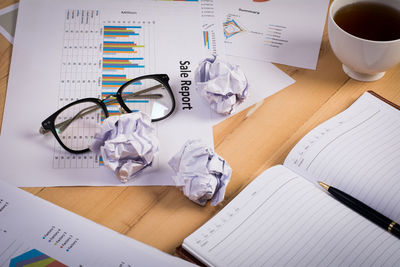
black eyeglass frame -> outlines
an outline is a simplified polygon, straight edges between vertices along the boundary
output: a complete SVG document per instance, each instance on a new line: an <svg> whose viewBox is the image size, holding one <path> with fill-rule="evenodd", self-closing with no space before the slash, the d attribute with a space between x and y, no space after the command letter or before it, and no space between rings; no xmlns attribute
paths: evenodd
<svg viewBox="0 0 400 267"><path fill-rule="evenodd" d="M74 154L78 154L85 153L91 150L88 148L81 150L73 150L69 148L63 143L58 134L55 128L55 121L58 115L65 110L70 107L77 104L85 102L92 102L100 107L104 113L105 118L109 117L109 113L106 106L108 103L104 101L110 100L106 98L104 99L92 98L83 98L70 103L58 110L42 122L42 129L39 131L44 134L48 131L52 133L60 145L67 151ZM133 113L124 102L122 94L124 89L131 84L136 82L140 80L148 79L152 79L157 81L161 83L167 90L171 98L172 106L170 112L161 118L153 119L150 121L155 122L163 120L170 116L174 112L176 105L174 96L171 88L169 85L169 76L166 74L152 74L138 77L128 81L122 85L118 90L116 94L116 98L120 106L128 113Z"/></svg>
<svg viewBox="0 0 400 267"><path fill-rule="evenodd" d="M124 88L125 88L131 84L134 83L139 80L149 79L153 79L156 80L162 84L163 84L169 94L172 101L172 106L170 112L162 117L155 119L153 119L150 121L155 122L163 120L168 117L174 112L176 105L174 96L172 90L169 85L169 76L166 74L152 74L154 75L149 75L141 76L137 78L131 80L123 84L119 89L116 94L116 99L117 97L118 102L124 110L130 113L132 112L125 103L122 95Z"/></svg>

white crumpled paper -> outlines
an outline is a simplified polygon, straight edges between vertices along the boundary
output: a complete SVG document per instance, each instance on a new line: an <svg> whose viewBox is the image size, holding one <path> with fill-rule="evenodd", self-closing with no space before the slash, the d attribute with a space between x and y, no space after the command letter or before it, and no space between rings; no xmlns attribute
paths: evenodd
<svg viewBox="0 0 400 267"><path fill-rule="evenodd" d="M138 173L151 165L153 161L155 153L158 152L159 142L155 134L155 130L148 115L140 112L135 112L116 116L112 116L107 118L98 129L89 148L98 155L101 154L105 166L112 170L119 179L124 183L131 179Z"/></svg>
<svg viewBox="0 0 400 267"><path fill-rule="evenodd" d="M195 79L196 89L200 94L210 105L212 109L221 114L228 115L234 112L234 107L244 101L248 93L248 83L246 77L241 69L237 66L213 56L213 58L207 58L200 63L195 73Z"/></svg>
<svg viewBox="0 0 400 267"><path fill-rule="evenodd" d="M189 199L201 205L205 205L207 201L211 199L211 205L214 206L221 202L224 198L226 187L231 177L232 169L224 159L215 153L213 149L204 145L198 140L190 140L185 143L183 147L176 155L172 157L168 163L176 173L176 176L172 177L176 184Z"/></svg>

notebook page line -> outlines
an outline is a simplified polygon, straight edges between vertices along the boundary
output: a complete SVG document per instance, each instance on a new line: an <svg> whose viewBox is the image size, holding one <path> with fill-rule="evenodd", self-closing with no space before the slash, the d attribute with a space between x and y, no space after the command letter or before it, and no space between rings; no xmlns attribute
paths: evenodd
<svg viewBox="0 0 400 267"><path fill-rule="evenodd" d="M290 266L295 264L299 266L308 266L306 265L300 265L299 261L309 258L322 260L329 255L327 252L332 253L336 252L336 250L354 229L345 227L340 222L347 214L351 215L353 213L349 210L342 212L335 208L336 204L332 204L328 207L325 207L330 211L323 214L323 218L321 221L313 222L316 224L320 223L320 227L312 229L308 234L309 238L306 239L307 234L303 236L304 237L297 242L297 247L290 249L281 246L279 251L281 254L276 258L274 262L263 261L262 263L257 263L254 265L261 266L284 265ZM325 253L320 254L311 248L315 246L319 246L325 248ZM330 236L334 234L342 237L340 238L332 239ZM325 236L325 238L317 238L320 234ZM358 218L357 222L362 223L362 218ZM332 220L332 213L337 215ZM294 222L296 228L298 227L296 222ZM314 244L314 246L308 247L310 244ZM328 235L324 235L325 231ZM286 261L288 257L290 261ZM317 264L312 266L319 266Z"/></svg>
<svg viewBox="0 0 400 267"><path fill-rule="evenodd" d="M314 155L321 151L324 146L334 138L342 134L368 118L374 115L374 113L379 112L379 109L370 105L363 105L359 106L352 106L347 110L335 116L321 124L312 130L301 139L290 152L288 156L286 157L284 165L293 168L295 171L300 170L306 170L307 165L308 166Z"/></svg>
<svg viewBox="0 0 400 267"><path fill-rule="evenodd" d="M294 240L292 244L298 244L298 247L285 247L286 242L285 237L295 238L295 232L280 231L280 229L293 229L293 226L297 230L305 228L298 216L290 211L288 211L292 226L284 225L278 221L270 223L263 223L264 227L272 229L272 232L279 232L285 236L272 234L265 234L257 228L253 229L259 232L259 236L266 236L265 243L252 242L253 251L250 256L244 257L246 253L242 250L229 250L231 255L241 255L240 261L233 260L224 263L230 266L241 266L245 265L258 266L263 266L280 265L298 249L298 257L308 251L303 246L308 243L315 244L315 233L322 233L332 227L335 228L326 239L320 239L323 243L318 245L328 249L329 253L324 252L325 254L320 260L321 264L317 263L312 266L327 265L332 261L337 266L338 259L348 261L353 260L352 253L349 259L346 254L349 249L356 252L363 249L364 246L369 243L369 234L374 232L379 235L382 234L382 230L349 209L345 208L350 215L348 221L344 221L344 216L339 216L339 211L343 208L342 204L332 200L333 206L325 207L329 210L324 217L329 217L329 219L319 220L319 223L324 226L323 230L312 227L311 239L307 240L303 235L298 241ZM291 202L286 205L293 205L298 204L297 209L302 210L299 214L303 213L305 218L312 222L311 217L307 213L308 209L323 210L317 205L309 201L295 201L296 203ZM336 214L339 221L339 225L329 220L332 213ZM312 250L310 257L313 259L320 257ZM274 200L272 204L284 208L281 203ZM280 218L281 214L268 214L273 218ZM311 190L310 194L312 198L316 198L315 190ZM273 260L267 261L274 252L278 252L276 253ZM298 258L289 265L298 262ZM366 239L365 243L360 241L360 239ZM295 196L294 200L298 200ZM389 248L387 245L385 249Z"/></svg>
<svg viewBox="0 0 400 267"><path fill-rule="evenodd" d="M260 209L260 207L272 197L273 197L276 192L277 192L287 184L299 177L293 177L289 179L286 182L281 185L267 198L251 213L247 216L247 218L240 223L236 228L232 229L231 233L232 232L235 232L242 224L246 222L246 219L250 217ZM229 233L228 235L224 237L224 238L209 249L209 252L211 252L223 242L231 235Z"/></svg>
<svg viewBox="0 0 400 267"><path fill-rule="evenodd" d="M239 266L243 265L247 258L254 258L258 255L265 255L265 251L269 249L269 247L275 244L275 240L282 241L282 235L286 237L284 232L279 230L282 229L291 228L292 221L287 218L294 216L298 218L305 218L303 211L295 205L290 205L295 202L304 204L310 201L310 187L300 187L301 182L306 182L302 179L291 180L291 186L287 183L285 187L289 190L280 190L278 194L269 202L265 203L267 210L261 210L260 217L266 217L261 222L257 216L248 219L247 224L243 224L241 229L236 229L236 232L231 233L232 237L227 243L230 241L236 240L244 236L248 237L253 231L256 235L256 238L251 240L242 240L242 242L237 242L238 246L232 249L227 249L221 250L225 253L225 259L227 253L229 257L236 256L229 260L231 261L225 263L230 266ZM256 221L259 225L252 227L248 225L250 221ZM251 245L251 249L242 248L246 241ZM236 255L241 257L238 261L234 262L237 258ZM225 244L221 244L221 247L225 247ZM245 262L246 265L252 263L248 262ZM269 238L263 238L264 236Z"/></svg>
<svg viewBox="0 0 400 267"><path fill-rule="evenodd" d="M370 242L365 248L365 250L369 249L369 248L374 245L372 244L377 244L377 240L381 237L378 235L376 235L374 239L370 241ZM349 264L349 266L351 266L355 264L356 260L362 257L363 251L360 251ZM390 237L387 237L380 242L382 242L386 241ZM374 231L379 231L378 229L374 229Z"/></svg>
<svg viewBox="0 0 400 267"><path fill-rule="evenodd" d="M386 257L385 261L383 261L382 266L388 265L397 266L398 266L399 262L400 262L400 258L398 258L395 262L389 263L388 263L390 259L395 259L394 256L400 252L393 247L395 246L392 246L391 249L393 250L390 255L391 256Z"/></svg>
<svg viewBox="0 0 400 267"><path fill-rule="evenodd" d="M221 260L225 260L229 257L231 261L235 260L231 253L226 253L224 252L239 250L243 253L241 255L250 249L254 249L254 247L257 242L247 242L250 240L256 240L261 234L254 236L255 232L251 233L252 229L260 229L260 225L264 225L270 219L269 217L263 218L265 214L276 213L277 209L272 210L268 209L263 209L260 208L257 214L247 217L245 221L244 220L240 226L242 229L245 224L244 230L241 233L239 226L234 232L230 233L231 235L240 232L241 234L233 239L225 241L226 244L220 246L220 251L222 252L221 256L225 255ZM288 191L290 187L286 187L283 193L279 195L279 198L283 197ZM251 217L252 222L249 222ZM237 253L236 256L240 256ZM263 208L266 206L261 206Z"/></svg>
<svg viewBox="0 0 400 267"><path fill-rule="evenodd" d="M258 262L246 262L247 258L255 259L260 258L261 262L265 260L264 256L273 253L272 249L279 252L284 251L289 254L279 255L283 259L287 258L290 254L295 252L282 245L283 240L297 236L294 232L287 233L281 229L296 229L296 231L303 230L303 234L298 236L297 241L293 240L293 243L301 244L299 250L304 251L301 246L304 245L308 232L304 226L309 223L312 216L308 216L309 212L320 211L327 214L323 221L315 221L314 223L326 229L329 228L326 224L333 224L329 220L336 211L341 211L342 206L339 204L340 209L337 210L338 204L328 196L318 190L308 182L302 179L297 179L298 186L292 188L291 195L296 195L296 189L303 188L299 185L306 183L307 193L310 197L300 202L299 195L292 198L292 202L287 199L279 203L276 198L271 202L273 206L278 207L278 211L286 210L285 205L290 206L297 210L297 214L291 211L287 211L285 216L278 212L272 213L268 213L269 217L276 219L280 218L285 222L289 221L291 225L286 225L279 221L264 222L260 224L273 233L266 233L261 231L260 227L247 228L257 232L260 237L265 236L268 238L258 238L264 240L265 244L257 240L251 241L252 251L249 256L245 258L246 251L244 251L240 245L237 250L224 247L224 251L229 251L229 255L241 256L241 261L235 262L235 257L228 262L220 261L229 266L254 265L258 265ZM243 235L243 232L237 231L232 239L236 241L237 237ZM332 205L325 205L324 198L328 200ZM314 227L314 234L319 232L318 227ZM339 229L335 229L336 232L344 226L339 224ZM361 223L364 218L357 218L361 220L356 223ZM289 192L280 192L286 196ZM322 199L317 197L315 193L316 191ZM317 206L319 202L322 206ZM353 229L349 228L350 233ZM315 200L315 203L309 200ZM349 214L353 212L348 210ZM348 235L345 232L344 236ZM265 264L270 265L271 263ZM243 242L238 243L243 244Z"/></svg>
<svg viewBox="0 0 400 267"><path fill-rule="evenodd" d="M241 210L223 225L217 234L205 239L208 243L203 246L195 241L205 231L220 219L220 213L224 214L224 209L185 240L186 245L197 255L210 265L221 266L269 266L273 265L286 266L318 266L339 265L339 263L359 265L366 257L365 265L369 265L376 257L380 257L377 262L382 263L387 260L388 265L399 260L400 254L392 251L400 251L400 243L394 243L397 239L331 197L304 178L295 176L293 172L283 166L276 166L267 170L253 181L249 186L254 185L259 188L268 183L271 190L265 189L264 195L257 191L258 198L253 199L254 203ZM238 196L243 193L242 200L251 196L254 188L246 192L247 186ZM226 206L237 207L236 198ZM269 201L263 202L268 197Z"/></svg>
<svg viewBox="0 0 400 267"><path fill-rule="evenodd" d="M260 204L267 196L271 195L276 188L280 186L283 181L298 176L281 165L277 165L269 169L260 175L254 180L216 215L210 220L183 241L183 247L190 250L193 247L203 251L208 249L221 240L221 236L227 235L231 229L236 227L239 222L240 222Z"/></svg>
<svg viewBox="0 0 400 267"><path fill-rule="evenodd" d="M377 248L379 248L383 247L383 243L384 244L390 239L388 238L384 239L382 239L381 242L376 244ZM361 263L358 264L365 265L368 260L369 258L370 260L371 255L367 255ZM381 251L385 251L385 249L381 249ZM374 261L375 263L377 259L375 259ZM372 263L369 265L372 266ZM395 244L394 242L393 244ZM380 255L382 255L381 253ZM399 259L400 261L400 258Z"/></svg>
<svg viewBox="0 0 400 267"><path fill-rule="evenodd" d="M341 211L337 214L332 214L332 216L329 220L333 222L333 227L327 229L326 230L322 224L319 231L323 230L323 235L317 240L315 242L308 250L307 252L303 253L303 256L296 260L299 264L307 260L310 260L303 266L311 266L311 262L313 259L310 255L310 253L321 254L321 250L323 249L322 243L326 240L328 235L338 226L339 220L343 219L345 220L351 213L351 211L343 209L342 211ZM288 265L289 263L294 261L295 257L300 253L299 249L286 263L285 261L284 265Z"/></svg>
<svg viewBox="0 0 400 267"><path fill-rule="evenodd" d="M319 245L319 250L313 250L311 255L308 255L299 260L288 262L288 266L295 264L298 266L349 266L351 262L356 266L372 265L369 259L373 259L377 258L382 261L387 257L380 252L392 249L400 252L400 245L397 238L384 231L369 221L349 210L349 213L343 225L344 218L339 218L339 223L343 224L335 230L339 232L334 236L330 235L326 236ZM400 259L399 254L396 254L396 259ZM324 257L317 257L320 253Z"/></svg>
<svg viewBox="0 0 400 267"><path fill-rule="evenodd" d="M221 264L231 266L241 266L245 265L258 266L285 265L283 264L289 257L294 260L288 263L289 266L299 262L303 258L306 260L311 258L315 261L310 266L326 266L331 262L336 265L345 258L346 262L353 261L353 255L359 251L363 251L366 245L370 244L370 239L376 238L376 236L368 236L372 233L379 235L386 235L392 237L367 220L355 213L327 195L315 189L309 191L310 198L316 200L317 204L309 201L309 199L298 200L301 195L294 196L291 201L287 200L284 204L277 199L271 200L271 204L285 210L285 204L289 206L294 206L296 210L301 210L296 214L289 210L286 217L279 212L273 213L267 213L269 217L274 218L274 221L266 222L262 223L263 227L269 229L272 233L265 232L258 227L252 229L258 232L259 239L263 239L263 243L258 240L252 241L252 250L250 255L243 250L241 246L236 249L226 248L229 254L236 257L228 261L220 261ZM322 204L329 212L321 213L323 220L315 218L309 215L309 210L314 210L325 211L317 205L320 201L322 203L324 198L329 198L330 205ZM315 244L318 240L323 242L316 246L324 248L323 252L320 256L309 244ZM298 190L303 186L308 187L309 183L301 179L297 179L298 185L291 190ZM324 228L314 227L305 228L306 223L315 223ZM233 236L231 241L244 234L239 230ZM298 246L287 246L287 238L294 238L290 244L295 244ZM281 217L283 221L290 221L291 225L285 225L279 220ZM296 236L296 232L304 229L304 234ZM326 232L330 232L324 238L319 237ZM348 249L354 252L348 257ZM385 250L391 248L386 244L384 244ZM372 250L377 251L377 249L374 245ZM332 214L336 215L332 222ZM363 238L366 242L359 242ZM289 194L295 194L295 192L289 192ZM307 234L311 237L307 239ZM309 255L304 258L304 254ZM359 262L363 258L356 260ZM377 253L373 254L376 258ZM302 217L305 221L302 223ZM345 209L344 213L340 212ZM332 227L333 231L329 231ZM400 249L398 245L396 249Z"/></svg>
<svg viewBox="0 0 400 267"><path fill-rule="evenodd" d="M326 201L318 203L324 208L319 210L314 210L312 216L308 217L307 214L304 214L304 218L307 218L310 222L314 222L313 224L309 223L308 228L306 223L303 223L300 227L304 227L303 235L300 231L299 231L289 238L279 247L276 248L274 253L267 258L262 260L264 261L260 264L265 266L268 262L269 265L276 265L283 260L278 254L282 249L286 249L289 251L295 251L295 246L297 246L300 239L303 243L307 243L312 238L308 234L304 234L310 232L312 228L319 229L316 231L322 231L324 227L324 221L322 221L323 217L329 213L332 217L327 217L326 221L334 221L335 214L331 213L327 204ZM295 257L297 254L296 252L289 260ZM260 261L261 256L253 263L255 264L259 259ZM319 215L320 216L314 219L315 215ZM270 263L275 257L275 261ZM322 210L324 212L319 212Z"/></svg>
<svg viewBox="0 0 400 267"><path fill-rule="evenodd" d="M309 170L310 166L312 165L314 161L319 155L320 154L333 142L354 129L371 119L379 113L379 111L376 112L366 119L362 121L358 124L348 130L344 132L340 135L335 138L331 141L323 148L319 151L317 155L314 156L314 157L307 166L306 169L307 170Z"/></svg>
<svg viewBox="0 0 400 267"><path fill-rule="evenodd" d="M286 238L286 236L277 236L278 232L274 231L273 227L269 228L263 227L265 225L272 225L279 224L279 227L283 228L290 227L290 221L284 219L281 223L278 221L271 221L270 217L264 215L264 220L259 223L258 227L252 227L250 226L246 227L244 231L239 234L242 236L249 236L250 244L246 247L243 246L243 243L238 245L236 248L232 249L232 251L240 251L240 253L235 253L236 257L247 254L249 257L241 257L240 261L235 264L239 265L248 264L252 265L253 263L247 261L250 257L257 259L254 255L261 249L269 251L274 242L270 240ZM263 212L263 214L274 214L273 218L283 218L285 213L291 214L291 216L297 216L305 218L312 218L315 213L312 209L308 211L312 213L308 217L308 213L299 215L301 211L294 207L291 209L284 209L286 208L278 205L274 205L275 209L270 212ZM291 198L287 198L284 202L288 202L295 197L297 201L305 203L313 200L309 198L309 190L298 190L295 194L291 194ZM247 232L249 232L254 236L261 237L268 236L268 240L267 242L261 238L250 238L250 235L246 235ZM236 259L232 257L228 264L233 266L233 263ZM254 221L256 221L260 218L253 218ZM282 192L282 195L286 195L286 192ZM274 204L278 200L274 200ZM261 257L263 253L259 253ZM233 255L228 254L229 257Z"/></svg>
<svg viewBox="0 0 400 267"><path fill-rule="evenodd" d="M354 168L355 158L361 163L361 158L366 165L358 164L355 173L374 166L375 165L369 163L376 157L385 157L392 148L393 150L393 140L396 140L396 135L399 131L400 127L393 128L393 123L388 122L388 125L382 125L382 127L375 127L382 119L378 117L376 122L370 122L370 125L363 125L368 127L354 130L352 135L348 135L346 139L340 140L331 148L321 154L319 160L310 172L310 173L316 177L329 177L329 181L326 182L335 183L336 188L344 188L343 182L346 182L346 189L348 184L355 184L359 182L352 179L348 179L344 174L348 172L348 168ZM382 129L387 129L386 131L382 131ZM333 169L334 171L330 176ZM325 160L325 158L330 160Z"/></svg>
<svg viewBox="0 0 400 267"><path fill-rule="evenodd" d="M387 154L392 155L388 152L396 152L396 149L393 143L394 138L399 131L399 126L398 129L388 129L395 135L389 135L384 139L385 135L381 131L376 135L368 135L366 138L370 141L363 141L363 137L355 136L335 145L336 149L331 149L320 155L323 157L317 165L311 170L311 174L315 177L326 177L330 179L325 181L332 184L334 183L337 188L352 187L360 182L359 180L350 179L344 174L348 173L348 169L351 168L357 167L354 171L355 175L353 175L354 178L359 177L358 172L375 167L371 162L378 163L381 157L383 160ZM358 164L354 166L353 158L357 159ZM366 129L372 133L374 129ZM384 142L378 142L378 140L388 140Z"/></svg>
<svg viewBox="0 0 400 267"><path fill-rule="evenodd" d="M380 255L375 259L375 260L371 262L371 266L376 266L378 265L383 266L383 264L377 263L378 260L383 259L387 259L385 260L386 262L389 258L388 257L383 254L385 254L390 250L388 249L393 249L395 244L398 243L398 240L393 240L392 243L392 245L388 247L390 248L383 250L382 248L381 251ZM399 253L399 251L397 248L397 253Z"/></svg>
<svg viewBox="0 0 400 267"><path fill-rule="evenodd" d="M347 259L351 257L352 252L349 252L344 258L338 265L340 266L344 266L348 264L345 263ZM364 236L364 237L360 239L358 243L357 242L356 247L362 245L363 242L365 242L365 240L367 237L368 236ZM369 235L373 233L373 231L377 231L377 229L370 229L369 228L370 232L366 234ZM393 248L393 246L390 246L390 248ZM351 262L353 262L357 259L355 259ZM380 257L383 255L378 256ZM344 247L343 250L345 249Z"/></svg>
<svg viewBox="0 0 400 267"><path fill-rule="evenodd" d="M379 183L377 180L370 188L367 192L365 196L369 199L370 198L372 203L376 203L377 209L385 211L387 210L387 212L393 214L395 213L394 208L398 207L396 203L399 203L400 199L395 197L400 193L400 188L398 188L391 186L388 188L385 184ZM398 179L399 176L397 163L393 162L389 162L393 165L389 167L389 163L385 165L386 171L382 176L376 172L370 176L381 176L386 177L388 184L394 184L399 182ZM397 158L398 162L400 162L400 154ZM375 190L372 193L372 188Z"/></svg>
<svg viewBox="0 0 400 267"><path fill-rule="evenodd" d="M400 211L398 207L400 200L400 183L396 182L394 175L400 173L400 112L371 95L365 94L348 109L315 128L301 140L289 154L285 161L286 166L313 182L322 179L329 184L342 190L396 221L400 221ZM365 123L359 124L375 113L379 113ZM299 166L299 162L309 166L307 171L304 166ZM323 135L326 128L335 128ZM344 136L343 133L350 128L354 128ZM345 122L336 127L340 122ZM316 140L314 136L320 136ZM331 141L335 138L335 142Z"/></svg>
<svg viewBox="0 0 400 267"><path fill-rule="evenodd" d="M352 239L345 240L348 242L341 242L339 247L341 247L341 249L337 252L337 256L343 253L348 247L351 243L357 243L353 246L356 247L362 244L362 242L357 242L356 239L363 236L362 234L370 234L373 230L374 229L370 229L369 225L367 224L362 227L358 227L355 229L353 229L355 233L356 234L350 238ZM333 257L329 263L328 262L327 266L331 266L336 260L336 257ZM344 256L341 262L342 263L349 259L347 258L352 255L350 254L346 254L348 255ZM335 263L337 264L334 265L341 266L343 265L339 264ZM321 262L317 264L319 265L323 262L321 260ZM366 235L363 237L366 238Z"/></svg>
<svg viewBox="0 0 400 267"><path fill-rule="evenodd" d="M376 153L376 152L381 151L383 152L392 147L391 141L396 137L396 129L391 129L390 133L386 130L384 134L381 129L391 128L392 123L382 123L382 116L378 116L375 121L370 121L369 124L364 124L363 126L356 129L344 139L337 139L337 142L331 147L321 154L316 165L312 168L311 173L317 177L326 177L329 173L330 169L335 169L335 175L329 178L331 182L335 181L335 186L339 188L343 188L342 182L350 179L345 179L341 173L346 166L355 163L351 160L355 157L357 158L362 155L368 158L372 158L376 155L380 155L385 153ZM380 142L380 140L390 140L384 143ZM331 159L328 161L323 160L325 157ZM375 153L371 153L373 150ZM359 170L363 168L358 168Z"/></svg>
<svg viewBox="0 0 400 267"><path fill-rule="evenodd" d="M320 161L315 166L319 168L309 170L312 177L323 177L326 182L345 191L383 213L387 216L395 219L400 217L400 213L393 214L393 210L396 206L395 204L399 198L397 193L400 189L399 183L395 183L393 176L400 172L400 165L398 164L400 155L400 127L391 120L387 120L390 126L380 127L378 129L379 135L373 135L374 129L367 129L363 131L368 133L367 138L368 142L363 142L363 138L348 138L346 143L336 143L335 146L340 152L331 152L327 151L320 155ZM385 205L379 206L375 199L378 195L384 198ZM319 169L323 173L318 173ZM385 120L379 119L381 122ZM373 121L370 125L374 125ZM352 147L349 143L353 143Z"/></svg>
<svg viewBox="0 0 400 267"><path fill-rule="evenodd" d="M388 140L382 143L377 143L369 145L365 145L363 149L359 151L359 154L365 155L363 160L368 163L364 165L363 168L359 168L356 172L356 176L359 171L363 170L368 174L372 168L373 170L374 166L373 164L367 164L373 160L377 166L383 161L387 159L385 154L394 155L398 149L393 145L392 141L400 131L400 127L391 133L393 134L386 136ZM356 185L361 181L356 180L354 181L348 181L347 187L350 193L354 193L357 188ZM346 172L351 161L348 161L347 165L343 165L341 168L341 172ZM338 187L343 187L342 183L346 180L344 178L338 181ZM370 151L376 152L376 154L370 153ZM387 153L380 153L385 151ZM336 180L333 177L332 180Z"/></svg>

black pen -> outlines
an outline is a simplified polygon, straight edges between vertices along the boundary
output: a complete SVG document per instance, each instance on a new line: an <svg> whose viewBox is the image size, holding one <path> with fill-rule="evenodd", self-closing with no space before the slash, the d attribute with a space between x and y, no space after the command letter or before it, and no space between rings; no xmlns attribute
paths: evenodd
<svg viewBox="0 0 400 267"><path fill-rule="evenodd" d="M357 212L363 216L386 230L395 236L400 238L400 227L397 223L385 216L353 197L345 193L338 189L328 185L322 182L317 182L331 194L339 201L353 210Z"/></svg>

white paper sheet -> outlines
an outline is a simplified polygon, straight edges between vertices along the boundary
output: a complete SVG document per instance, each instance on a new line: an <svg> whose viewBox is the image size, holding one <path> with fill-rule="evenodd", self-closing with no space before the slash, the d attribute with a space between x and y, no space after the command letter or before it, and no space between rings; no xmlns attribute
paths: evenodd
<svg viewBox="0 0 400 267"><path fill-rule="evenodd" d="M192 79L197 63L203 58L201 46L202 40L198 30L201 26L196 3L177 3L173 10L165 2L153 1L142 2L136 5L126 1L90 1L34 0L32 1L21 1L3 121L0 146L4 152L0 155L1 178L18 186L121 185L112 172L101 166L97 157L92 154L74 155L64 151L58 144L53 136L41 136L38 132L41 122L62 106L77 99L88 97L100 97L118 89L101 86L106 80L104 75L126 75L122 79L130 79L144 74L165 73L170 76L170 85L174 92L177 105L174 114L165 120L155 124L160 141L160 151L158 160L138 178L124 185L172 185L172 172L166 163L184 143L187 139L201 138L206 143L212 146L212 133L209 107L196 94ZM106 57L128 57L124 54L108 56L103 54L101 49L107 40L101 36L105 26L122 26L141 27L135 29L143 38L137 40L138 45L143 45L134 56L144 68L135 68L112 72L101 68L101 61ZM185 98L179 93L183 84L190 87L190 98Z"/></svg>
<svg viewBox="0 0 400 267"><path fill-rule="evenodd" d="M61 263L68 266L119 266L123 267L136 266L193 266L189 263L177 258L95 223L12 186L0 181L0 266L20 266L9 264L12 259L14 264L25 260L31 263L40 263L40 260L48 260L47 264ZM35 254L40 257L35 259Z"/></svg>
<svg viewBox="0 0 400 267"><path fill-rule="evenodd" d="M263 100L268 96L272 95L295 82L296 81L272 64L268 62L230 55L226 55L226 50L222 25L223 18L220 17L224 10L228 10L232 2L215 0L200 0L201 6L202 33L203 37L203 49L210 54L216 54L231 63L239 66L245 74L248 81L248 94L245 101L236 107L235 114ZM212 112L213 120L215 124L227 118L226 116Z"/></svg>
<svg viewBox="0 0 400 267"><path fill-rule="evenodd" d="M319 51L329 0L306 0L302 1L290 0L274 0L263 2L258 2L233 0L221 0L216 2L218 13L218 18L223 20L219 24L224 23L226 51L228 55L240 56L258 60L263 60L271 62L285 64L303 68L316 69Z"/></svg>
<svg viewBox="0 0 400 267"><path fill-rule="evenodd" d="M225 54L221 29L216 27L214 5L213 0L202 0L198 2L162 1L140 1L140 5L132 5L132 1L115 0L112 4L107 1L57 1L35 0L21 3L20 17L10 74L0 145L6 153L0 154L0 166L4 170L0 178L19 186L121 185L111 172L99 165L98 160L93 154L77 155L70 154L61 149L52 136L41 136L37 132L41 122L60 107L76 99L87 97L98 97L108 92L98 88L102 80L99 71L93 65L94 72L74 72L68 76L63 73L62 61L70 54L64 52L64 42L68 48L75 37L66 40L63 32L67 30L65 17L68 10L91 10L104 19L98 21L98 25L138 25L138 23L150 23L147 28L149 34L145 41L151 51L145 55L147 67L129 75L125 78L144 74L160 72L169 74L177 103L176 112L168 119L158 123L157 129L160 140L160 157L156 159L152 167L135 180L123 185L173 185L172 172L166 163L178 150L186 140L200 138L206 143L212 144L212 131L211 126L226 118L212 111L195 91L193 81L194 71L200 61L211 53ZM237 107L238 112L291 84L295 81L270 63L228 56L229 62L239 65L244 71L249 80L249 95L245 102ZM73 82L72 74L78 77L74 80L91 83L90 90L81 90L83 83L75 83L73 89L66 90L61 80ZM182 83L185 84L190 79L190 102L184 102L183 95L179 93ZM95 65L103 55L93 52L86 57L94 59L91 64ZM205 28L209 31L209 44L204 39ZM158 33L151 36L152 29ZM102 39L96 43L104 44ZM22 169L30 172L21 172ZM22 106L25 111L21 113Z"/></svg>

